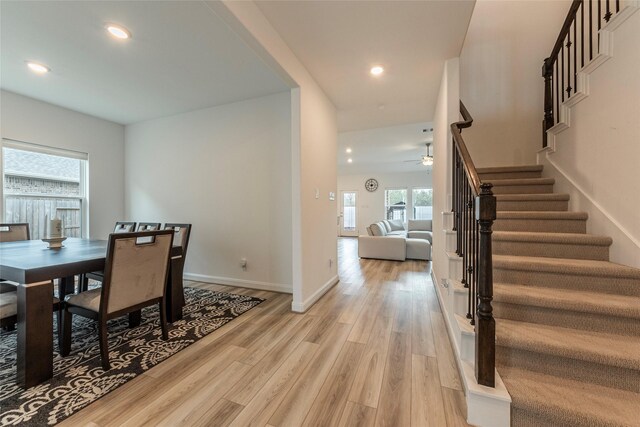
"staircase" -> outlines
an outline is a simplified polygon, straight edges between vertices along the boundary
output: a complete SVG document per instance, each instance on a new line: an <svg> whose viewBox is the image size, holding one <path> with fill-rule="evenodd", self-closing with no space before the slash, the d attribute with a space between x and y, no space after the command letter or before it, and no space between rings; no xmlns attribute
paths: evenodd
<svg viewBox="0 0 640 427"><path fill-rule="evenodd" d="M569 195L553 193L554 179L542 178L542 166L530 166L477 169L482 182L492 182L497 201L497 218L494 223L493 244L494 315L496 319L496 361L497 369L512 398L511 426L640 426L640 270L609 262L609 248L612 238L586 234L587 213L568 211Z"/></svg>

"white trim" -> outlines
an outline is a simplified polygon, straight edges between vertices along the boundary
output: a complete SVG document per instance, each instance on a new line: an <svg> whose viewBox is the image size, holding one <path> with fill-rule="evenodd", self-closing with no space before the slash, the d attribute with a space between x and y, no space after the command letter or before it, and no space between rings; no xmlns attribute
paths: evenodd
<svg viewBox="0 0 640 427"><path fill-rule="evenodd" d="M339 282L339 277L337 275L333 277L323 285L313 294L303 302L299 303L295 301L292 302L292 311L300 313L304 313L327 292L336 284Z"/></svg>
<svg viewBox="0 0 640 427"><path fill-rule="evenodd" d="M277 292L291 294L292 290L290 285L265 282L240 279L225 277L214 276L192 273L184 273L184 279L186 280L209 283L232 286Z"/></svg>
<svg viewBox="0 0 640 427"><path fill-rule="evenodd" d="M640 0L633 0L626 5L622 10L612 17L610 21L600 29L599 33L600 37L599 52L594 58L577 73L577 85L575 93L560 105L558 123L547 130L548 147L550 147L547 154L555 152L556 140L556 135L571 127L571 108L589 96L590 92L590 75L598 68L614 56L614 30L618 27L631 16L640 9Z"/></svg>
<svg viewBox="0 0 640 427"><path fill-rule="evenodd" d="M7 148L18 149L24 151L28 151L62 157L71 158L79 160L88 160L88 153L66 149L60 149L53 147L32 143L6 138L2 138L2 146Z"/></svg>
<svg viewBox="0 0 640 427"><path fill-rule="evenodd" d="M546 154L546 161L552 166L576 189L622 233L634 244L640 249L640 241L633 236L629 230L628 230L614 218L612 214L587 193L587 191L579 184L564 170L556 163L554 162L549 154L554 151L550 149L546 150L544 149L537 152L540 154Z"/></svg>
<svg viewBox="0 0 640 427"><path fill-rule="evenodd" d="M450 317L450 308L441 293L441 289L449 288L448 292L452 291L450 286L445 282L442 288L438 283L436 274L432 264L431 275L440 307L443 315L449 340L454 351L456 366L460 375L467 406L467 423L481 427L509 427L511 416L511 398L497 370L495 374L496 388L486 387L478 384L475 378L473 363L462 359L461 350L458 345L458 341L455 336L455 332L453 322Z"/></svg>

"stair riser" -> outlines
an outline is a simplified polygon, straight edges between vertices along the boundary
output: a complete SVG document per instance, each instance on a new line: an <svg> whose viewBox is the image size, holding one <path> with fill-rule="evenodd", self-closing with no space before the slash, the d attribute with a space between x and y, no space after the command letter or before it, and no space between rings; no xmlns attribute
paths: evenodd
<svg viewBox="0 0 640 427"><path fill-rule="evenodd" d="M590 291L616 294L632 296L640 296L640 280L615 278L596 276L589 276L536 271L525 271L503 268L494 265L493 274L494 282L539 286L551 288L569 289L579 291Z"/></svg>
<svg viewBox="0 0 640 427"><path fill-rule="evenodd" d="M499 372L500 367L515 367L558 377L634 392L640 392L640 370L623 368L559 356L496 345L496 364Z"/></svg>
<svg viewBox="0 0 640 427"><path fill-rule="evenodd" d="M568 211L568 201L502 201L498 199L497 202L497 211Z"/></svg>
<svg viewBox="0 0 640 427"><path fill-rule="evenodd" d="M542 178L542 171L522 171L520 172L505 172L483 173L479 173L479 176L482 182L499 179L514 179L537 178Z"/></svg>
<svg viewBox="0 0 640 427"><path fill-rule="evenodd" d="M499 318L530 323L550 325L574 329L608 333L615 331L616 334L627 335L634 337L640 337L640 320L621 317L609 314L588 313L580 312L559 308L551 308L508 303L500 301L494 297L493 306L494 317Z"/></svg>
<svg viewBox="0 0 640 427"><path fill-rule="evenodd" d="M493 194L548 194L553 192L553 184L529 184L527 185L496 185L492 188Z"/></svg>
<svg viewBox="0 0 640 427"><path fill-rule="evenodd" d="M586 220L578 219L540 219L500 218L494 221L493 231L513 231L536 232L569 233L577 233L586 234Z"/></svg>
<svg viewBox="0 0 640 427"><path fill-rule="evenodd" d="M569 244L517 241L504 241L493 239L493 253L499 255L529 256L540 257L563 258L593 260L609 261L609 246L604 246Z"/></svg>

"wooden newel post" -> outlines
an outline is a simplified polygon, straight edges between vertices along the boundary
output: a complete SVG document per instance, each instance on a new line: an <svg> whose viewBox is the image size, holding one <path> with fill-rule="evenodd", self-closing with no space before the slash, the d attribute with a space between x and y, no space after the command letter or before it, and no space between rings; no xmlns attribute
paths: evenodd
<svg viewBox="0 0 640 427"><path fill-rule="evenodd" d="M550 58L545 58L542 69L542 75L544 78L544 83L545 87L544 92L544 114L542 130L543 130L543 147L547 147L547 130L554 126L553 111L553 95L552 88L553 64Z"/></svg>
<svg viewBox="0 0 640 427"><path fill-rule="evenodd" d="M480 185L481 190L480 194L476 199L476 210L475 215L480 226L477 293L478 297L475 330L475 375L479 384L490 387L495 387L495 321L493 317L491 303L493 295L492 258L492 226L496 216L496 199L492 192L492 184L484 183Z"/></svg>

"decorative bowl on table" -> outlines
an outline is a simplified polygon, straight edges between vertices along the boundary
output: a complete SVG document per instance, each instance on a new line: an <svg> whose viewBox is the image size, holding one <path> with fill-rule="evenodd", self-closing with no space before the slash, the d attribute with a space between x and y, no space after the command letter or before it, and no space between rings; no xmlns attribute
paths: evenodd
<svg viewBox="0 0 640 427"><path fill-rule="evenodd" d="M48 249L58 249L63 247L63 246L62 242L68 238L64 237L60 236L62 237L52 237L40 239L44 242L48 243Z"/></svg>

